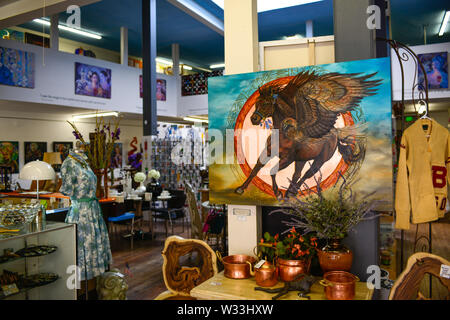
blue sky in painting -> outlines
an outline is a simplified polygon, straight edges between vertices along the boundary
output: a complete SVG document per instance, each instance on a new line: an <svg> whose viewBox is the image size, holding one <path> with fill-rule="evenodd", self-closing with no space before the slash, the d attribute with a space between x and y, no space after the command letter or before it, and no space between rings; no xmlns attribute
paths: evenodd
<svg viewBox="0 0 450 320"><path fill-rule="evenodd" d="M390 58L381 58L375 59L354 61L330 64L317 66L325 73L329 72L348 73L357 73L368 74L378 72L372 79L383 79L382 83L377 88L377 94L373 96L363 98L361 105L363 109L366 121L370 122L369 127L370 134L377 135L390 136L391 120L391 87L390 64ZM227 118L231 108L236 99L244 89L254 86L253 81L263 73L275 73L272 71L266 71L262 72L249 73L210 78L208 79L209 128L224 130L226 129ZM295 68L296 72L309 69L306 67L304 68ZM273 79L278 78L275 74Z"/></svg>

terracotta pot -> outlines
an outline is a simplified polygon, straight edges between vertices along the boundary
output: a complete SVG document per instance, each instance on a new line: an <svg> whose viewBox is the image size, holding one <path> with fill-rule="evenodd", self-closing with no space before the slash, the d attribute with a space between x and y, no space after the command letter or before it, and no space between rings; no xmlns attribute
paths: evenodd
<svg viewBox="0 0 450 320"><path fill-rule="evenodd" d="M324 273L331 271L350 271L352 265L353 257L353 253L347 248L340 243L341 239L333 239L331 243L320 250L321 249L317 250L319 261L321 268Z"/></svg>
<svg viewBox="0 0 450 320"><path fill-rule="evenodd" d="M279 258L278 261L279 276L281 280L287 282L295 280L296 277L301 274L305 274L309 273L311 263L311 259L306 260L285 260Z"/></svg>
<svg viewBox="0 0 450 320"><path fill-rule="evenodd" d="M256 284L261 287L271 287L277 284L278 282L278 267L274 266L274 265L268 262L266 262L259 268L255 268L254 272L251 269L251 275L256 277L255 278Z"/></svg>
<svg viewBox="0 0 450 320"><path fill-rule="evenodd" d="M328 300L353 300L355 295L355 283L360 280L358 277L350 273L343 271L332 271L324 274L324 279L319 282L324 287L325 295Z"/></svg>
<svg viewBox="0 0 450 320"><path fill-rule="evenodd" d="M257 260L254 257L246 255L233 255L227 256L222 258L220 252L217 251L216 253L219 259L224 266L224 273L225 277L233 279L245 279L251 277L251 268Z"/></svg>

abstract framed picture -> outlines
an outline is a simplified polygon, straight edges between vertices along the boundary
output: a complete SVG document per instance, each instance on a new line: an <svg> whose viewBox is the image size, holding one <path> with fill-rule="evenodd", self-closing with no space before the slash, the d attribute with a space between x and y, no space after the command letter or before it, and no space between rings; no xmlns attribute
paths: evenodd
<svg viewBox="0 0 450 320"><path fill-rule="evenodd" d="M378 200L385 200L386 211L392 207L392 147L391 94L390 62L388 58L366 60L215 77L208 80L208 87L210 156L209 171L210 201L221 204L281 206L287 198L304 196L316 191L319 185L324 194L337 192L342 184L352 185L352 189L361 197L371 197Z"/></svg>
<svg viewBox="0 0 450 320"><path fill-rule="evenodd" d="M44 153L47 152L47 142L24 142L25 157L24 158L25 164L29 162L38 160L41 161L43 160Z"/></svg>
<svg viewBox="0 0 450 320"><path fill-rule="evenodd" d="M448 78L448 52L438 52L436 53L418 54L418 59L422 64L425 70L427 76L428 84L428 89L449 89ZM419 83L424 89L425 85L424 74L419 65L418 68L418 73Z"/></svg>
<svg viewBox="0 0 450 320"><path fill-rule="evenodd" d="M122 168L123 164L123 143L114 143L114 147L111 155L110 166L112 168Z"/></svg>
<svg viewBox="0 0 450 320"><path fill-rule="evenodd" d="M35 53L8 48L0 47L0 85L6 85L27 88L35 88Z"/></svg>
<svg viewBox="0 0 450 320"><path fill-rule="evenodd" d="M75 94L80 95L103 98L110 99L111 97L112 84L111 81L112 74L111 69L104 68L75 62Z"/></svg>
<svg viewBox="0 0 450 320"><path fill-rule="evenodd" d="M12 167L12 173L19 173L19 142L15 141L0 141L0 165L6 165Z"/></svg>

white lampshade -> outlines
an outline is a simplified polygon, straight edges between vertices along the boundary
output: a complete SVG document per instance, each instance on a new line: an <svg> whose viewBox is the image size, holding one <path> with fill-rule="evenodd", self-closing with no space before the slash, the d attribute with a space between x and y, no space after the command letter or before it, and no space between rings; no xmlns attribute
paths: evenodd
<svg viewBox="0 0 450 320"><path fill-rule="evenodd" d="M43 161L35 160L37 161L32 161L26 164L20 171L19 179L27 180L51 180L55 179L55 172L51 165Z"/></svg>

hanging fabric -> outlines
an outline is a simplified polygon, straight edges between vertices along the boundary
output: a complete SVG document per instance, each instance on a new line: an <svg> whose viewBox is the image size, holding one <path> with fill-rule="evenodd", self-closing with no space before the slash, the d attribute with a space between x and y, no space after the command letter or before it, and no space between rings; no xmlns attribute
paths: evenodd
<svg viewBox="0 0 450 320"><path fill-rule="evenodd" d="M448 174L450 167L450 136L449 131L434 120L428 117L422 117L404 131L401 141L398 174L397 178L395 207L396 211L396 228L408 230L410 225L410 219L413 224L424 223L434 221L444 216L446 207L447 195L447 182L450 178Z"/></svg>

